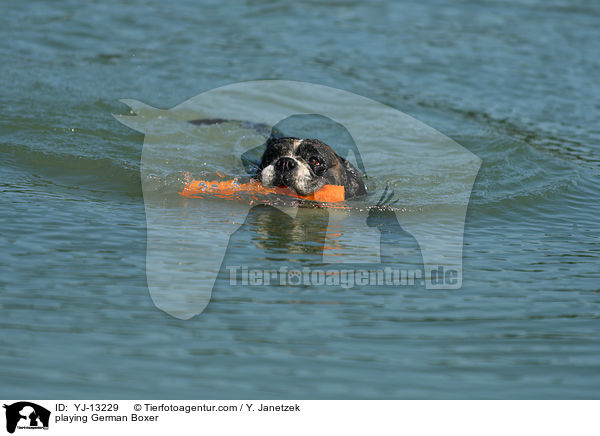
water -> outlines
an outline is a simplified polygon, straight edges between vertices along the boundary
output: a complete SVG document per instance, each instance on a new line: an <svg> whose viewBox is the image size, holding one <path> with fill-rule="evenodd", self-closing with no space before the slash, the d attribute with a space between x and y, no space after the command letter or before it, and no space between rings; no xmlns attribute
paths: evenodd
<svg viewBox="0 0 600 436"><path fill-rule="evenodd" d="M462 2L300 2L284 5L264 1L231 5L179 1L166 6L159 2L135 0L127 3L13 2L2 13L0 150L2 158L1 174L0 327L0 398L65 398L596 398L600 386L598 181L600 91L598 50L600 5L588 1ZM116 122L111 113L129 113L119 99L133 98L166 110L203 91L234 82L264 78L307 81L339 88L388 104L445 133L484 160L471 197L465 232L463 288L454 291L354 289L336 291L296 287L219 287L204 314L185 322L159 311L151 301L146 281L146 218L140 180L140 163L143 135ZM248 255L305 264L316 261L310 245L294 252L285 238L288 227L270 212L249 217L247 239L260 242ZM320 219L308 215L307 226Z"/></svg>

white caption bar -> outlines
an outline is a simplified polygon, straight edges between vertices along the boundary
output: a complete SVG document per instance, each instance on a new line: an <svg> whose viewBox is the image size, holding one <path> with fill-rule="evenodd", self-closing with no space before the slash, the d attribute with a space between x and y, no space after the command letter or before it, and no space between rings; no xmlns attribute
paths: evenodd
<svg viewBox="0 0 600 436"><path fill-rule="evenodd" d="M146 435L183 434L258 434L262 435L359 434L379 434L437 435L441 434L474 435L521 435L542 434L546 436L570 434L585 435L600 435L600 426L597 421L600 401L332 401L298 401L294 400L274 401L253 400L193 401L134 400L130 401L66 400L59 401L39 400L0 400L5 407L0 422L4 430L19 436L36 435L96 435L137 433ZM47 430L39 434L33 430Z"/></svg>

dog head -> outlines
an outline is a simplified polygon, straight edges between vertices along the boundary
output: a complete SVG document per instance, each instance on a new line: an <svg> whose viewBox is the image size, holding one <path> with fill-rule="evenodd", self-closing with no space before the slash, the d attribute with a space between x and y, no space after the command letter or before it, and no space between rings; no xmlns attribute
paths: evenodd
<svg viewBox="0 0 600 436"><path fill-rule="evenodd" d="M344 186L347 199L352 197L366 194L366 189L360 173L350 162L336 154L330 146L316 139L303 139L291 137L270 138L258 169L257 177L265 187L286 186L294 190L300 195L308 195L317 191L327 184Z"/></svg>

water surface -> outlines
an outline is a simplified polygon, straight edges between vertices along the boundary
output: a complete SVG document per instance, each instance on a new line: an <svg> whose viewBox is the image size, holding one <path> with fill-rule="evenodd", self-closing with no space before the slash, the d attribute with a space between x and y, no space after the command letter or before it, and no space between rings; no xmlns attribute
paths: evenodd
<svg viewBox="0 0 600 436"><path fill-rule="evenodd" d="M598 53L600 6L588 1L343 2L241 2L235 7L217 3L134 1L126 2L9 2L0 19L2 38L0 144L1 157L0 342L0 398L597 398L600 386L599 281L598 181L600 156ZM336 87L391 105L446 134L484 160L473 190L465 231L463 289L451 291L365 288L331 290L302 287L218 287L206 312L190 321L180 321L156 309L150 298L145 276L146 222L140 179L142 135L116 122L111 113L129 113L119 99L134 98L165 110L216 86L253 79L301 80ZM318 211L290 223L273 211L261 210L248 216L247 231L236 239L258 259L311 264L319 254L308 244L292 244L285 238L291 225L314 236L320 229Z"/></svg>

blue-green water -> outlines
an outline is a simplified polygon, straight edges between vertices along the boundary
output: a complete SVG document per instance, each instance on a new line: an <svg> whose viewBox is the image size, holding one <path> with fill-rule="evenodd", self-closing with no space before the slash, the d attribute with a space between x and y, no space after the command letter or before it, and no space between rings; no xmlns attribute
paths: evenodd
<svg viewBox="0 0 600 436"><path fill-rule="evenodd" d="M328 2L244 2L234 6L217 3L135 1L125 2L4 2L0 19L0 100L1 203L0 216L0 397L15 398L240 398L597 398L600 386L600 246L598 186L600 156L599 5L592 1ZM119 99L132 98L166 109L214 87L254 79L300 80L336 87L386 103L442 131L484 160L474 187L465 227L463 287L459 290L400 289L394 292L354 288L324 296L329 304L316 304L310 288L216 288L212 302L201 316L182 322L160 311L152 304L146 281L146 219L139 175L143 135L118 123L110 113L129 113ZM310 248L286 251L287 242L263 238L263 245L248 248L253 259L312 261ZM288 227L276 223L269 226L270 234L284 236ZM249 219L249 235L265 226Z"/></svg>

